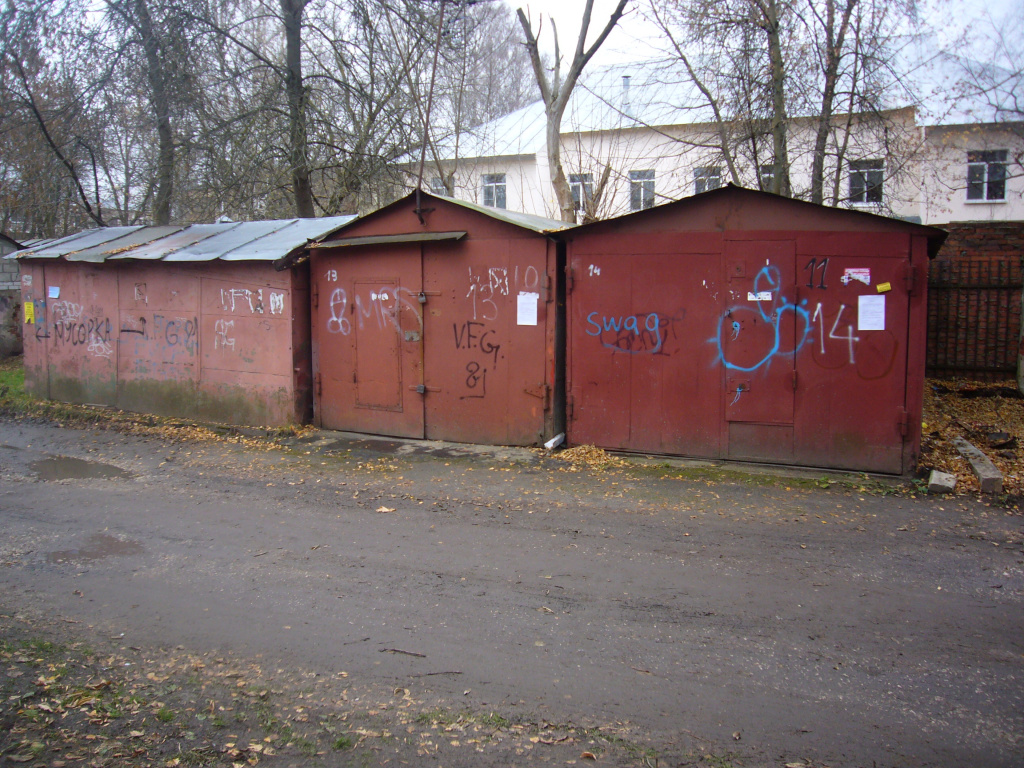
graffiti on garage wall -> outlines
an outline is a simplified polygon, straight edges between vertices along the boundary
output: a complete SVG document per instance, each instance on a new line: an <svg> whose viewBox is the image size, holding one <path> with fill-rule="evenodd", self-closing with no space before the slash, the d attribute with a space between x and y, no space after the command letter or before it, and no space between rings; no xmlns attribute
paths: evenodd
<svg viewBox="0 0 1024 768"><path fill-rule="evenodd" d="M329 333L347 336L352 332L354 321L358 330L365 328L367 323L373 323L378 330L390 328L399 334L403 332L400 313L404 310L413 314L421 332L423 327L423 322L417 295L406 289L388 285L378 287L360 286L350 301L349 293L342 287L333 288L329 298L326 328Z"/></svg>
<svg viewBox="0 0 1024 768"><path fill-rule="evenodd" d="M748 291L717 318L714 335L707 342L715 346L717 363L728 370L749 373L768 369L774 360L793 357L805 351L822 367L856 366L863 378L877 378L887 373L895 360L897 345L891 333L885 335L881 360L876 357L862 366L858 352L864 331L885 330L885 298L875 293L860 297L858 306L827 302L829 259L811 258L804 267L802 287L823 297L821 301L803 299L795 304L786 293L779 268L769 263L756 274ZM586 314L583 331L613 353L669 355L671 347L665 342L686 332L686 310L682 309L670 314L655 310L628 314L593 311ZM870 269L846 269L840 280L844 286L856 282L871 286ZM786 331L790 317L794 325L792 339ZM876 290L888 291L889 283L880 283ZM590 276L600 276L600 269L591 267Z"/></svg>
<svg viewBox="0 0 1024 768"><path fill-rule="evenodd" d="M536 307L541 285L541 271L532 265L525 267L468 267L465 289L465 315L453 322L451 339L455 350L469 353L470 359L465 362L462 399L479 399L487 396L487 379L502 363L504 318L500 317L515 296L525 296L525 308L516 319L517 325L536 325ZM420 295L397 285L397 280L389 283L357 283L351 290L337 285L331 287L327 301L325 326L327 333L345 336L368 326L380 330L392 330L405 340L419 340L424 328ZM327 284L338 283L339 275L336 269L328 269L322 274ZM413 316L413 320L402 320L402 314Z"/></svg>
<svg viewBox="0 0 1024 768"><path fill-rule="evenodd" d="M37 301L32 304L35 314L32 321L36 328L36 340L50 339L54 349L75 348L97 358L112 359L117 341L154 342L174 358L180 351L192 356L198 352L200 338L198 318L154 313L123 317L118 326L102 307L87 307L74 301L59 299L49 301ZM221 310L235 314L279 315L284 313L285 293L269 290L266 296L268 304L264 305L264 289L232 288L220 290ZM232 332L236 321L220 319L215 324L214 349L236 351Z"/></svg>

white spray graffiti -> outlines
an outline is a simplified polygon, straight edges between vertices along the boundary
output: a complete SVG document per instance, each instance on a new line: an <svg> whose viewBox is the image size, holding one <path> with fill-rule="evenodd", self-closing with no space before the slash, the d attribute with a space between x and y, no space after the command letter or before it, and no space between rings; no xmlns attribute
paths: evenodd
<svg viewBox="0 0 1024 768"><path fill-rule="evenodd" d="M220 289L221 304L225 311L234 313L239 304L247 305L250 312L262 314L264 310L262 288L255 291L244 288L232 288L230 289ZM282 310L283 308L283 297L282 299Z"/></svg>
<svg viewBox="0 0 1024 768"><path fill-rule="evenodd" d="M214 349L221 348L235 350L235 339L227 334L233 329L234 321L220 319L215 322L215 332Z"/></svg>
<svg viewBox="0 0 1024 768"><path fill-rule="evenodd" d="M284 294L280 293L270 292L270 312L272 315L284 313Z"/></svg>
<svg viewBox="0 0 1024 768"><path fill-rule="evenodd" d="M354 298L354 302L350 304L346 291L341 288L333 289L328 306L329 314L327 325L328 332L336 334L347 335L352 331L352 323L347 316L350 313L354 314L357 327L363 329L368 320L374 319L378 329L392 328L400 335L403 331L400 312L411 313L415 318L422 333L423 326L422 316L417 296L407 289L384 286L370 290L367 297L357 293Z"/></svg>

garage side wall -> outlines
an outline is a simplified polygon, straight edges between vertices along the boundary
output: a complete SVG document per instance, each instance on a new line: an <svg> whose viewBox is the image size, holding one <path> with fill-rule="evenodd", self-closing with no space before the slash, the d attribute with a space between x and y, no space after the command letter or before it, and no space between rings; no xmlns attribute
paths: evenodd
<svg viewBox="0 0 1024 768"><path fill-rule="evenodd" d="M292 323L294 275L275 272L269 264L229 263L180 264L127 262L97 265L58 261L22 263L29 282L22 285L23 301L32 303L32 324L26 323L26 388L35 395L70 402L109 405L133 411L204 419L236 424L281 425L302 422L308 408L308 389L301 390L295 357L296 341L308 348L308 324L296 340Z"/></svg>

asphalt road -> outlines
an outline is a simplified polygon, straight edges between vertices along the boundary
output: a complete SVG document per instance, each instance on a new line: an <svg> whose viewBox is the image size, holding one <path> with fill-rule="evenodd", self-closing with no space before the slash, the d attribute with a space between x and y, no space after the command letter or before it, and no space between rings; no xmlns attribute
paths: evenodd
<svg viewBox="0 0 1024 768"><path fill-rule="evenodd" d="M27 607L97 626L132 643L248 653L365 682L404 686L454 707L528 713L555 722L631 724L660 755L660 765L676 765L698 745L747 766L1021 766L1024 755L1024 517L972 499L884 497L841 484L829 487L647 467L577 471L529 452L481 452L328 439L269 452L220 442L195 443L0 421L0 610Z"/></svg>

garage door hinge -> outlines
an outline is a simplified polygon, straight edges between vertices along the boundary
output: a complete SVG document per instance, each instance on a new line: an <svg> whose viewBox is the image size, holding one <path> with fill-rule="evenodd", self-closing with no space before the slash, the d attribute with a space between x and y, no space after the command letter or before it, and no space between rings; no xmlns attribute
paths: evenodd
<svg viewBox="0 0 1024 768"><path fill-rule="evenodd" d="M312 295L312 299L313 309L317 309L319 305L319 293L314 291Z"/></svg>
<svg viewBox="0 0 1024 768"><path fill-rule="evenodd" d="M792 373L792 384L794 392L798 386L798 374L795 369Z"/></svg>
<svg viewBox="0 0 1024 768"><path fill-rule="evenodd" d="M574 275L572 267L566 267L566 287L567 293L571 293L573 289L574 285Z"/></svg>
<svg viewBox="0 0 1024 768"><path fill-rule="evenodd" d="M314 388L315 394L318 398L321 394L322 390L322 381L321 374L317 373L314 378Z"/></svg>
<svg viewBox="0 0 1024 768"><path fill-rule="evenodd" d="M901 436L906 437L909 430L909 416L907 412L904 408L900 407L897 411L897 424Z"/></svg>
<svg viewBox="0 0 1024 768"><path fill-rule="evenodd" d="M550 391L550 386L543 382L533 387L524 388L524 392L529 395L547 401Z"/></svg>
<svg viewBox="0 0 1024 768"><path fill-rule="evenodd" d="M572 395L568 395L566 399L566 410L567 418L571 420L574 418L574 399Z"/></svg>

